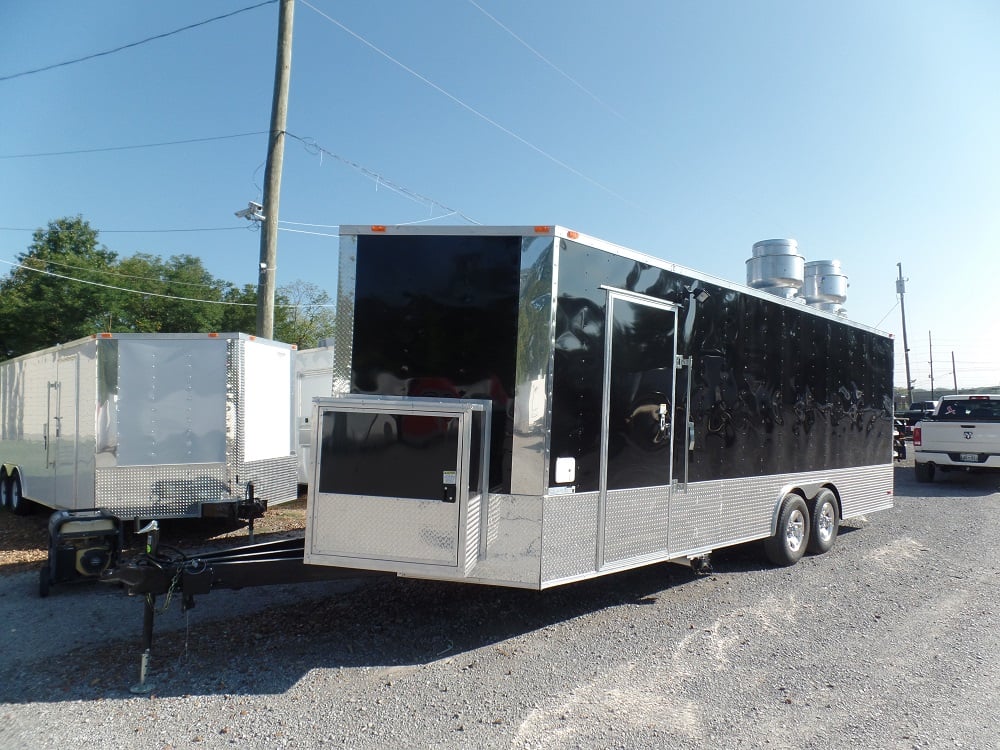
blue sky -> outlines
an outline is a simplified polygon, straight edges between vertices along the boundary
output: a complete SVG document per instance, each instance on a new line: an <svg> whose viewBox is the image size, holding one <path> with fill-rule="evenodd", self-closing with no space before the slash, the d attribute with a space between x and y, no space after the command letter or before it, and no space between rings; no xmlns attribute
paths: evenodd
<svg viewBox="0 0 1000 750"><path fill-rule="evenodd" d="M903 263L912 378L927 389L932 358L937 392L953 387L952 353L959 387L1000 385L1000 294L993 289L1000 235L1000 4L990 0L683 2L567 0L297 0L288 121L285 151L278 254L278 284L307 279L335 292L338 224L401 223L559 224L740 283L755 240L794 237L807 260L839 259L849 280L848 316L897 336L896 385L905 385L896 263ZM233 212L260 198L271 102L278 6L272 3L170 36L75 64L0 81L0 246L0 274L51 219L80 214L101 232L101 242L124 257L139 252L199 255L213 275L239 283L256 283L260 236ZM156 3L0 0L0 78L98 53L254 5L258 0ZM122 147L210 138L217 140L144 148ZM115 149L46 156L38 153Z"/></svg>

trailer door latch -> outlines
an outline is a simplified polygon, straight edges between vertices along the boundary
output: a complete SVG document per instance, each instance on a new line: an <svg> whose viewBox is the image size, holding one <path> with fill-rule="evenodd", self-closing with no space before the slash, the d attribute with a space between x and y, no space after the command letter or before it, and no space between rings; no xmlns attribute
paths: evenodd
<svg viewBox="0 0 1000 750"><path fill-rule="evenodd" d="M684 367L691 367L693 363L693 358L689 357L685 357L681 355L675 355L675 369L681 369Z"/></svg>

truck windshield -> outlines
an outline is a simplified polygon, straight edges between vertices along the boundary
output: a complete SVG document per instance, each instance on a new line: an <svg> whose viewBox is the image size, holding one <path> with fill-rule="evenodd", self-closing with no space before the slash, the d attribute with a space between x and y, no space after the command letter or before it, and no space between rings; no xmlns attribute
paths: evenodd
<svg viewBox="0 0 1000 750"><path fill-rule="evenodd" d="M1000 400L970 399L966 400L951 400L943 401L937 419L953 421L1000 421Z"/></svg>

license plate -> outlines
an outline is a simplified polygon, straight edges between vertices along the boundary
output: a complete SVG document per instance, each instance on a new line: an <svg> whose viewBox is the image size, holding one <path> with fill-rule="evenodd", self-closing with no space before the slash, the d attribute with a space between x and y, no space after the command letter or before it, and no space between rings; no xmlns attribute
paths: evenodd
<svg viewBox="0 0 1000 750"><path fill-rule="evenodd" d="M978 463L979 459L979 454L975 453L960 453L959 456L959 461L964 462L969 462Z"/></svg>

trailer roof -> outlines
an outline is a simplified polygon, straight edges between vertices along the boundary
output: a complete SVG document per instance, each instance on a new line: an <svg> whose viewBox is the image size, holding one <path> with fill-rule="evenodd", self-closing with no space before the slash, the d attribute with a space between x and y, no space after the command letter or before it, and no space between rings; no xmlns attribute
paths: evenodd
<svg viewBox="0 0 1000 750"><path fill-rule="evenodd" d="M447 225L342 225L340 227L340 236L377 235L422 236L548 236L570 240L699 280L752 295L796 309L802 310L891 338L891 334L876 328L828 311L776 296L767 292L689 268L650 254L638 251L555 224L543 225L495 225L491 226Z"/></svg>

